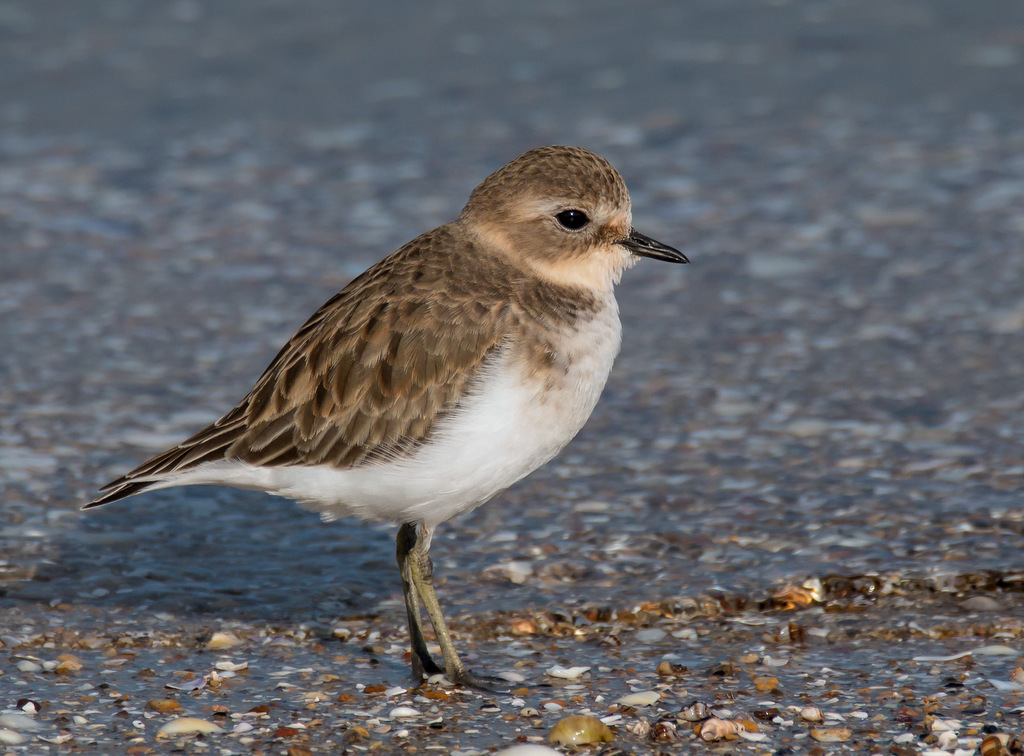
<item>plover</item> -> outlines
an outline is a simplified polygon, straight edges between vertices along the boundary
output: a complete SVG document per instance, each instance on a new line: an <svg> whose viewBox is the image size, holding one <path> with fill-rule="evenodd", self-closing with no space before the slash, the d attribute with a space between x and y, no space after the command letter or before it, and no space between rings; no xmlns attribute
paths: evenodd
<svg viewBox="0 0 1024 756"><path fill-rule="evenodd" d="M321 307L284 346L241 402L210 426L105 486L87 509L147 491L175 486L211 484L258 490L293 499L331 519L347 516L398 522L397 555L408 618L414 671L419 677L444 673L453 683L487 686L467 669L456 652L433 587L429 547L436 526L473 509L553 458L580 431L598 400L620 346L621 328L613 289L623 271L642 256L675 263L689 262L682 253L633 229L630 198L621 176L607 160L579 147L551 146L528 151L489 176L474 190L458 219L416 238L363 273ZM421 605L428 615L443 655L443 668L432 659L421 626Z"/></svg>

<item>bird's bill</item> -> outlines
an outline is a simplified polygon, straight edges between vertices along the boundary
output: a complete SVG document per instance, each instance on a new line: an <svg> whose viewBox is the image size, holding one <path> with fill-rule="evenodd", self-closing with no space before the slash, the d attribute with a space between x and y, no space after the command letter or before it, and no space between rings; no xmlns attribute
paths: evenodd
<svg viewBox="0 0 1024 756"><path fill-rule="evenodd" d="M678 250L655 240L631 228L629 236L618 243L636 255L675 263L689 263L688 258Z"/></svg>

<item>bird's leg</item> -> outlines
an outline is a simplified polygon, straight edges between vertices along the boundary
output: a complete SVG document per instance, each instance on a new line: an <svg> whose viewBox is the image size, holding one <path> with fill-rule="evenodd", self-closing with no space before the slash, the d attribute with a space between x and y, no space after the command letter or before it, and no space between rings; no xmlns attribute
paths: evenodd
<svg viewBox="0 0 1024 756"><path fill-rule="evenodd" d="M416 526L409 524L403 524L398 533L396 541L396 554L401 576L408 619L412 654L413 673L419 678L445 672L435 662L428 651L422 630L418 590L415 586L415 579L413 574L410 553L417 544Z"/></svg>
<svg viewBox="0 0 1024 756"><path fill-rule="evenodd" d="M396 542L396 553L403 584L403 589L409 624L414 673L420 677L443 673L452 683L474 687L491 692L507 692L506 680L477 677L467 670L456 652L433 587L432 576L432 563L428 554L433 530L422 525L417 533L416 525L404 524L400 527ZM423 635L420 613L420 601L426 610L444 657L445 668L439 667L430 655Z"/></svg>
<svg viewBox="0 0 1024 756"><path fill-rule="evenodd" d="M444 658L446 675L451 682L458 684L466 683L469 677L466 669L455 650L450 634L433 587L432 574L433 567L429 554L432 533L432 529L425 526L420 527L418 536L413 526L405 525L403 529L408 528L412 531L411 536L415 541L407 556L407 561L414 588L422 602L433 627Z"/></svg>

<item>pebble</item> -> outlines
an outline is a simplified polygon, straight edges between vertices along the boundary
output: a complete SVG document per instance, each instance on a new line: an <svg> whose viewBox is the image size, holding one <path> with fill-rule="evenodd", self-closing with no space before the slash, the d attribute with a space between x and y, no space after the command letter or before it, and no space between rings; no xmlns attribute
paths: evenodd
<svg viewBox="0 0 1024 756"><path fill-rule="evenodd" d="M518 745L499 751L495 756L562 756L561 752L555 750L546 746L533 744Z"/></svg>
<svg viewBox="0 0 1024 756"><path fill-rule="evenodd" d="M42 671L43 668L41 664L30 660L21 660L15 665L18 670L22 672L37 672Z"/></svg>
<svg viewBox="0 0 1024 756"><path fill-rule="evenodd" d="M825 743L846 741L850 739L852 735L851 730L844 728L836 728L822 729L816 728L810 730L810 736L817 741Z"/></svg>
<svg viewBox="0 0 1024 756"><path fill-rule="evenodd" d="M171 712L179 710L181 707L178 701L171 699L151 699L146 704L146 708L163 713Z"/></svg>
<svg viewBox="0 0 1024 756"><path fill-rule="evenodd" d="M601 742L609 742L613 740L613 735L609 727L595 717L583 715L570 715L557 722L548 735L548 741L560 745L583 745Z"/></svg>
<svg viewBox="0 0 1024 756"><path fill-rule="evenodd" d="M157 737L169 737L178 735L201 734L219 734L225 732L222 728L211 722L197 718L189 717L183 717L172 720L161 726L157 733Z"/></svg>

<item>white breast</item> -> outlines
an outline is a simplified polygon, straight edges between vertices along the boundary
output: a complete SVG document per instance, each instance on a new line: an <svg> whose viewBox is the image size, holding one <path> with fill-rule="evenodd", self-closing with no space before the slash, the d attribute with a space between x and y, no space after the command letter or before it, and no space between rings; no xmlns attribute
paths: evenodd
<svg viewBox="0 0 1024 756"><path fill-rule="evenodd" d="M486 367L459 409L440 422L428 442L406 458L380 462L349 470L338 470L328 466L259 468L235 461L209 463L170 485L210 483L262 490L293 499L331 519L346 516L435 525L478 506L554 457L581 429L596 404L620 346L621 332L616 301L611 294L594 319L557 333L552 343L567 357L567 368L553 384L550 373L535 376L518 360L513 344Z"/></svg>

